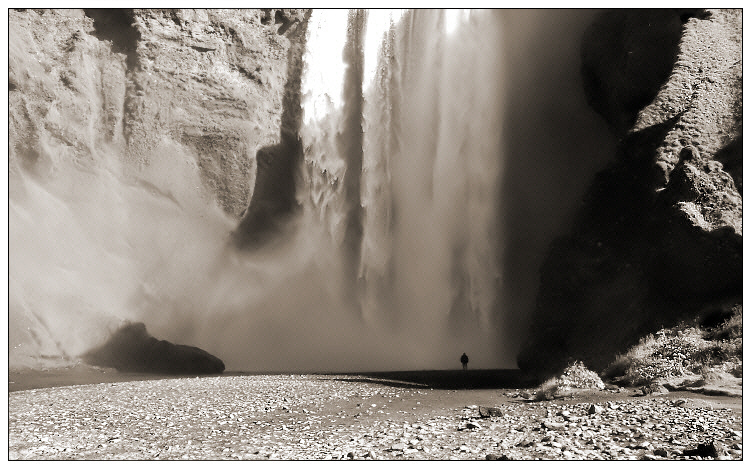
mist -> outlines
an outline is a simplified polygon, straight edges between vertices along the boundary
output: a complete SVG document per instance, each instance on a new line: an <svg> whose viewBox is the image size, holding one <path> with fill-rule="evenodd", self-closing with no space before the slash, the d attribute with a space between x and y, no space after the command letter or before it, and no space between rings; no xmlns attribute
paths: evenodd
<svg viewBox="0 0 752 470"><path fill-rule="evenodd" d="M581 50L584 31L600 12L593 10L536 10L506 10L502 13L506 76L504 130L505 172L499 186L503 223L499 240L504 278L499 298L504 336L504 355L515 354L526 335L531 313L534 309L540 278L540 268L550 244L554 238L571 232L574 218L581 205L586 189L598 171L606 167L615 154L617 140L604 119L587 104L581 74Z"/></svg>
<svg viewBox="0 0 752 470"><path fill-rule="evenodd" d="M121 140L101 142L91 118L80 127L92 126L91 160L73 160L49 135L37 134L43 156L20 155L25 165L11 168L9 204L9 353L11 366L38 367L68 361L105 341L123 322L140 321L157 338L201 348L222 359L229 371L359 371L458 368L461 353L468 353L471 368L513 368L537 288L537 271L548 243L564 229L594 171L610 156L613 143L599 117L587 107L579 76L579 43L592 11L511 11L445 12L433 10L353 13L331 10L311 16L302 84L304 123L299 132L306 153L297 181L297 199L303 210L287 224L285 236L254 250L239 250L228 240L238 221L223 211L201 181L197 155L177 144L165 142L158 150L162 157L143 167L129 163ZM84 90L91 101L102 101L94 90Z"/></svg>

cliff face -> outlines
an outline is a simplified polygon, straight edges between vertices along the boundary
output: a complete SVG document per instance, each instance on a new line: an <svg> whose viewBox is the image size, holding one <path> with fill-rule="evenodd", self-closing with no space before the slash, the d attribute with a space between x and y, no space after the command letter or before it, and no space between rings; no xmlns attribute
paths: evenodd
<svg viewBox="0 0 752 470"><path fill-rule="evenodd" d="M620 138L615 162L595 176L570 235L555 240L542 267L540 289L529 338L517 360L523 369L550 372L561 368L568 360L579 359L599 371L645 333L699 316L723 317L742 296L742 99L741 10L683 11L629 11L609 11L594 22L585 37L583 48L583 76L592 107L603 115Z"/></svg>
<svg viewBox="0 0 752 470"><path fill-rule="evenodd" d="M149 166L175 166L173 147L189 157L180 163L198 170L204 188L227 213L238 218L247 206L256 175L256 151L279 141L290 45L305 29L303 12L292 10L30 10L9 12L9 58L10 166L30 169L41 175L54 170L57 159L87 161L86 165L100 165L98 153L115 147L123 164L135 173Z"/></svg>
<svg viewBox="0 0 752 470"><path fill-rule="evenodd" d="M178 297L168 279L201 269L210 250L222 245L248 205L255 185L258 151L281 142L280 128L289 125L288 63L301 52L297 45L306 28L306 10L153 10L97 9L35 10L9 10L9 285L9 356L11 366L32 365L72 357L102 343L123 319L148 322L151 329L165 313L141 308L158 298Z"/></svg>

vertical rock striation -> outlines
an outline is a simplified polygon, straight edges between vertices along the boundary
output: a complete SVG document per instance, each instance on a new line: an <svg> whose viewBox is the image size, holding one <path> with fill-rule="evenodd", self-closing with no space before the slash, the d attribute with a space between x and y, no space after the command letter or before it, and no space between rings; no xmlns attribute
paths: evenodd
<svg viewBox="0 0 752 470"><path fill-rule="evenodd" d="M282 112L280 121L278 143L260 148L256 154L256 173L253 179L254 184L249 192L252 196L248 205L243 211L237 228L233 233L233 239L236 246L242 248L257 246L281 235L281 229L298 207L295 184L296 174L303 158L303 148L298 133L300 129L302 116L301 105L301 81L303 70L303 56L305 49L305 34L310 11L306 11L296 20L298 25L295 29L284 28L293 40L287 52L287 78L283 87Z"/></svg>
<svg viewBox="0 0 752 470"><path fill-rule="evenodd" d="M679 11L632 11L611 11L601 16L586 34L583 46L583 75L592 106L602 114L621 138L615 161L596 176L583 202L573 233L555 240L541 269L541 284L529 339L517 359L521 368L543 372L558 370L570 360L579 359L600 370L642 335L678 321L726 312L742 298L742 247L741 148L742 119L741 10Z"/></svg>
<svg viewBox="0 0 752 470"><path fill-rule="evenodd" d="M194 152L203 183L228 214L239 217L247 206L254 187L256 172L256 153L262 147L279 143L284 109L285 87L288 77L290 39L306 29L298 12L272 12L257 10L136 10L135 25L141 35L137 52L139 63L133 78L135 90L128 103L129 118L127 129L129 148L133 159L146 164L165 138L174 141Z"/></svg>
<svg viewBox="0 0 752 470"><path fill-rule="evenodd" d="M305 29L305 10L88 9L84 10L10 10L9 15L9 61L10 167L35 167L43 173L53 166L55 158L96 160L102 145L115 146L122 155L121 159L136 172L152 165L176 166L164 149L178 146L186 156L180 164L197 168L208 197L215 198L227 213L238 218L247 207L256 177L256 152L261 148L279 143L289 65L288 50Z"/></svg>

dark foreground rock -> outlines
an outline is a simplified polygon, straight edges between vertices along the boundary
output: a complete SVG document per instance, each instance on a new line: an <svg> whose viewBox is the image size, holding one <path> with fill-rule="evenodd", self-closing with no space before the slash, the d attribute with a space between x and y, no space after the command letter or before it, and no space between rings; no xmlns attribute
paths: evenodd
<svg viewBox="0 0 752 470"><path fill-rule="evenodd" d="M163 340L156 339L147 332L144 323L129 323L115 332L105 344L86 353L81 357L89 364L101 367L110 367L126 372L140 372L170 374L218 374L224 372L225 366L220 359L199 348L185 345L179 345Z"/></svg>
<svg viewBox="0 0 752 470"><path fill-rule="evenodd" d="M645 460L741 459L742 425L741 399L688 395L635 398L631 392L600 392L570 400L539 403L509 398L500 390L453 390L414 388L373 382L371 377L318 375L227 376L184 378L73 386L11 392L9 396L9 459L97 460L102 459L137 460L303 460ZM502 415L480 419L480 406L498 409ZM602 410L595 415L587 412L594 401ZM707 443L713 443L714 455L707 451Z"/></svg>
<svg viewBox="0 0 752 470"><path fill-rule="evenodd" d="M727 453L725 447L722 442L716 441L712 441L710 442L698 445L696 449L688 449L684 451L683 455L688 456L694 456L718 458L726 455Z"/></svg>

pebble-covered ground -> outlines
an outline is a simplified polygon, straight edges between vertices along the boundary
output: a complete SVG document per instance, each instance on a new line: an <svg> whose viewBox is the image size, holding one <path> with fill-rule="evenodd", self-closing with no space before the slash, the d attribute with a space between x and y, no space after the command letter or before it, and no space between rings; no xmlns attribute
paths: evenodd
<svg viewBox="0 0 752 470"><path fill-rule="evenodd" d="M382 382L366 376L296 375L259 375L169 379L69 386L9 392L9 459L22 459L141 459L212 459L385 459L389 460L522 459L634 459L667 460L704 458L690 454L703 444L714 442L723 459L742 459L742 427L741 398L734 399L688 394L636 397L633 390L592 393L584 397L535 403L521 398L519 391L508 389L470 390L441 390Z"/></svg>

